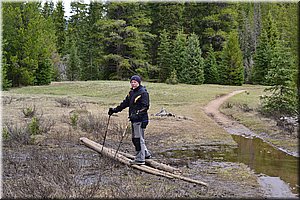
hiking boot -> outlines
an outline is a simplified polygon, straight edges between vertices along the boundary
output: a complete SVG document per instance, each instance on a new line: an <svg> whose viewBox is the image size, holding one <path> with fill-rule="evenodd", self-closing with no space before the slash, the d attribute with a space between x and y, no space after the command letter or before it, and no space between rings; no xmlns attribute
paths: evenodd
<svg viewBox="0 0 300 200"><path fill-rule="evenodd" d="M140 165L145 165L145 163L146 162L142 161L133 160L129 162L130 164L131 165L135 165L133 164Z"/></svg>
<svg viewBox="0 0 300 200"><path fill-rule="evenodd" d="M146 151L145 152L145 159L151 159L152 157L152 152L148 150Z"/></svg>

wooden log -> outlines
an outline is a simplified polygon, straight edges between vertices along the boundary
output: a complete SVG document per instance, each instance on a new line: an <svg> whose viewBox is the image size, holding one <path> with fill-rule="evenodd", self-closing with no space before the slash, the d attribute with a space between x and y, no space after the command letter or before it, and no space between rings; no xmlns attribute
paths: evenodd
<svg viewBox="0 0 300 200"><path fill-rule="evenodd" d="M147 159L146 158L145 163L157 169L159 169L169 172L177 174L183 173L182 172L180 169L172 167L166 164L157 162L151 159ZM124 152L118 152L122 155L126 156L128 158L133 159L136 158L132 155Z"/></svg>
<svg viewBox="0 0 300 200"><path fill-rule="evenodd" d="M162 172L154 170L152 170L144 165L131 165L130 163L131 159L129 159L119 153L115 156L114 157L116 150L105 147L102 149L102 145L95 142L86 138L80 138L80 141L84 143L85 145L98 152L103 154L104 155L117 160L118 161L122 163L145 172L150 173L155 175L164 176L168 178L174 178L162 173ZM100 151L102 150L102 152Z"/></svg>
<svg viewBox="0 0 300 200"><path fill-rule="evenodd" d="M156 169L155 168L144 165L134 165L130 164L131 159L127 158L126 156L122 155L118 152L115 157L116 150L110 148L104 147L100 144L88 139L88 138L83 137L79 139L82 142L87 146L92 149L102 154L118 161L124 164L128 165L132 167L148 173L165 177L170 178L175 178L189 182L199 184L208 187L208 184L204 182L196 180L176 174L162 170Z"/></svg>

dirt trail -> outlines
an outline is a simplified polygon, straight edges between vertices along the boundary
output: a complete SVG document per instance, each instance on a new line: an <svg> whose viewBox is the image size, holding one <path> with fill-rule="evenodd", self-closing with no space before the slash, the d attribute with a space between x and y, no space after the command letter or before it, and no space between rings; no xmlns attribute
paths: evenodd
<svg viewBox="0 0 300 200"><path fill-rule="evenodd" d="M227 116L223 114L219 111L219 107L228 99L233 96L240 93L245 92L245 90L238 90L220 97L215 99L211 101L205 106L204 110L207 115L212 117L217 123L223 127L228 131L233 134L237 134L247 136L257 136L249 130L249 129L237 122L228 118ZM239 132L233 131L233 129L235 130L239 130Z"/></svg>

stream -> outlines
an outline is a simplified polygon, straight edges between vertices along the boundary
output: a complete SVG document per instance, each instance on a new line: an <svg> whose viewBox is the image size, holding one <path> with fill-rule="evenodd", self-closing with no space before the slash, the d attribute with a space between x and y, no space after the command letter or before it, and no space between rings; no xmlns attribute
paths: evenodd
<svg viewBox="0 0 300 200"><path fill-rule="evenodd" d="M171 149L164 152L163 154L169 157L176 158L181 158L183 157L191 159L199 159L212 161L244 163L252 169L258 177L258 180L265 193L266 197L296 197L299 191L298 180L298 158L277 149L265 142L261 139L256 137L249 137L249 138L238 135L231 134L232 137L238 145L234 147L226 145L205 145L187 146L180 149Z"/></svg>

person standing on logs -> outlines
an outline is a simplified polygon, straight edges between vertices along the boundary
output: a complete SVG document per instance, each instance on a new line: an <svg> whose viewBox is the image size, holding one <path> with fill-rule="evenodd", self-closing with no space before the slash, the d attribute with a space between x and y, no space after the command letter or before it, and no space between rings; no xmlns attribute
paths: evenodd
<svg viewBox="0 0 300 200"><path fill-rule="evenodd" d="M148 113L149 105L150 107L149 100L149 95L145 87L141 85L141 78L137 75L133 75L130 80L131 89L129 93L125 98L120 104L120 105L114 108L109 108L108 115L112 115L113 113L117 113L128 107L129 107L129 118L131 122L132 132L132 141L135 147L136 152L135 159L130 163L132 164L145 165L145 159L148 159L152 157L151 153L147 148L145 144L144 133L149 121Z"/></svg>

